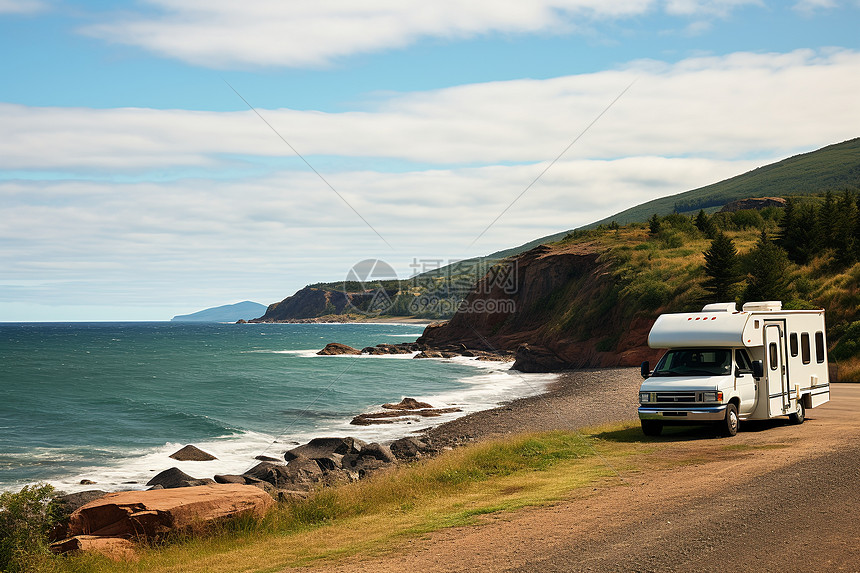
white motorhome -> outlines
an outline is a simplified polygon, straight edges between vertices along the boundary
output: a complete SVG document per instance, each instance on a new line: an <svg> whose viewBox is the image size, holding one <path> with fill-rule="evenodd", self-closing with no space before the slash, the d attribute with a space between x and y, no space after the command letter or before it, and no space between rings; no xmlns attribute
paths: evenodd
<svg viewBox="0 0 860 573"><path fill-rule="evenodd" d="M780 301L747 302L739 312L734 303L707 304L701 312L665 314L658 317L648 336L649 347L668 349L652 372L648 362L642 363L642 374L645 379L640 388L638 413L645 435L659 435L665 425L716 423L723 435L736 435L740 420L761 420L787 415L793 424L803 423L806 410L827 402L830 396L825 331L824 310L783 310Z"/></svg>

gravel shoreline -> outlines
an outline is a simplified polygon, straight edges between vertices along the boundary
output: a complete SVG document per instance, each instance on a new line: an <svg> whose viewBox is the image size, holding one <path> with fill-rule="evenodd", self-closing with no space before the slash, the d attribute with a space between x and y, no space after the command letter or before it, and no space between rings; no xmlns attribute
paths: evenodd
<svg viewBox="0 0 860 573"><path fill-rule="evenodd" d="M642 380L639 368L604 368L561 372L545 393L516 400L498 407L473 413L422 431L423 438L435 448L458 445L509 434L544 431L559 429L574 429L637 418L637 392Z"/></svg>

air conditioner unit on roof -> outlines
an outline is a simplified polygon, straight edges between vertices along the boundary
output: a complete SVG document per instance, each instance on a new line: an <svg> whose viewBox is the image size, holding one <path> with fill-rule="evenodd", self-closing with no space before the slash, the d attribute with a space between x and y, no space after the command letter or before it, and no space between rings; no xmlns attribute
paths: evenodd
<svg viewBox="0 0 860 573"><path fill-rule="evenodd" d="M737 312L737 309L735 303L713 303L707 305L703 307L702 312L725 312L732 313Z"/></svg>
<svg viewBox="0 0 860 573"><path fill-rule="evenodd" d="M748 302L743 305L743 311L778 311L782 310L782 305L781 301L762 301L758 302Z"/></svg>

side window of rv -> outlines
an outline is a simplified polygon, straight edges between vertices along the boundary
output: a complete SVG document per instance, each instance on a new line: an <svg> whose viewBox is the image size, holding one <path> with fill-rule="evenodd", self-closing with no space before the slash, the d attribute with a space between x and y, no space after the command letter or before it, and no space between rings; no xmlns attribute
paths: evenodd
<svg viewBox="0 0 860 573"><path fill-rule="evenodd" d="M769 345L769 364L771 370L777 370L778 366L778 348L776 342L771 342Z"/></svg>
<svg viewBox="0 0 860 573"><path fill-rule="evenodd" d="M820 331L815 333L815 337L816 359L818 363L823 363L825 360L825 352L824 337L823 332Z"/></svg>
<svg viewBox="0 0 860 573"><path fill-rule="evenodd" d="M799 353L798 337L796 333L790 333L789 341L790 349L790 353L791 357L797 357Z"/></svg>
<svg viewBox="0 0 860 573"><path fill-rule="evenodd" d="M739 348L736 352L736 361L738 369L740 373L752 373L752 368L750 360L745 350Z"/></svg>
<svg viewBox="0 0 860 573"><path fill-rule="evenodd" d="M801 333L801 342L802 360L803 364L809 364L811 360L810 351L810 338L808 333Z"/></svg>

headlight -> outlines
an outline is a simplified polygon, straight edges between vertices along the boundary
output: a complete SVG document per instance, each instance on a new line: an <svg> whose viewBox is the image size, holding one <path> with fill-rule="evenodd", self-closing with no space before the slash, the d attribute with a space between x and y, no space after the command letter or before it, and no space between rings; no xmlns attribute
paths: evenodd
<svg viewBox="0 0 860 573"><path fill-rule="evenodd" d="M702 402L722 402L723 394L722 392L712 391L702 392Z"/></svg>
<svg viewBox="0 0 860 573"><path fill-rule="evenodd" d="M640 392L639 395L639 402L641 403L645 403L650 402L650 393L646 392Z"/></svg>

